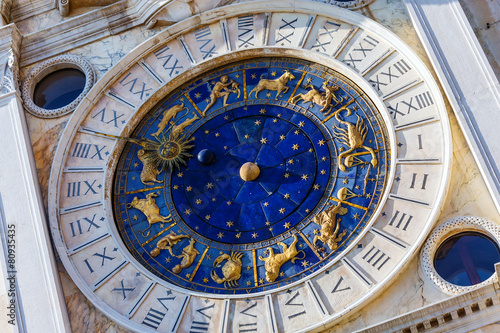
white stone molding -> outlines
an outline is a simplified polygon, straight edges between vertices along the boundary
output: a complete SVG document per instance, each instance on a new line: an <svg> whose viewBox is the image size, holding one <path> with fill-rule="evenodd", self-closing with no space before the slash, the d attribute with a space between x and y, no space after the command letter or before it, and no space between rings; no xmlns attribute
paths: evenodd
<svg viewBox="0 0 500 333"><path fill-rule="evenodd" d="M500 320L500 313L499 309L500 301L499 297L498 284L496 283L484 286L480 288L430 305L363 329L355 333L363 333L394 332L402 333L421 332L469 332L495 323Z"/></svg>
<svg viewBox="0 0 500 333"><path fill-rule="evenodd" d="M426 50L463 131L490 192L498 209L500 210L500 147L497 134L498 128L496 121L492 121L492 117L500 111L500 84L493 71L460 5L458 0L441 0L438 7L435 0L405 0L406 7L416 30Z"/></svg>
<svg viewBox="0 0 500 333"><path fill-rule="evenodd" d="M421 257L421 266L423 271L427 278L439 287L445 293L451 295L455 295L479 288L492 283L498 281L498 277L495 273L488 279L478 284L470 286L460 286L450 283L442 278L437 272L433 264L435 255L439 247L444 241L452 236L463 232L472 231L484 234L495 240L497 244L500 244L500 228L495 223L479 217L466 216L456 218L448 221L436 228L428 238L423 249Z"/></svg>
<svg viewBox="0 0 500 333"><path fill-rule="evenodd" d="M344 8L351 9L351 10L360 8L365 6L374 1L372 0L359 0L343 1L339 1L331 0L329 1L325 1L325 2Z"/></svg>
<svg viewBox="0 0 500 333"><path fill-rule="evenodd" d="M46 118L55 118L72 112L83 99L93 86L96 77L92 65L87 61L81 57L73 55L61 55L43 62L32 68L24 80L22 87L22 96L26 110L37 117ZM85 76L85 87L79 96L69 104L63 107L51 110L42 108L36 105L33 100L33 94L36 84L46 76L53 72L65 68L75 68L81 70Z"/></svg>
<svg viewBox="0 0 500 333"><path fill-rule="evenodd" d="M22 313L25 326L20 332L71 332L70 324L67 316L64 297L57 270L55 257L53 252L40 189L36 172L36 168L24 112L21 104L21 100L17 92L11 92L0 97L0 134L0 143L4 157L0 162L0 192L2 196L2 218L7 225L14 225L16 286L17 298L22 301L16 304L19 313ZM7 332L12 329L5 319L0 324L0 331ZM10 286L6 276L1 277L2 290L9 290ZM2 295L3 300L11 302L7 295Z"/></svg>
<svg viewBox="0 0 500 333"><path fill-rule="evenodd" d="M215 8L221 4L221 0L161 1L137 0L139 1L120 1L113 4L90 11L74 18L68 19L58 24L25 36L22 47L21 68L36 63L106 37L118 34L131 28L145 24L164 8L169 8L168 13L173 18L167 20L178 22L189 17Z"/></svg>
<svg viewBox="0 0 500 333"><path fill-rule="evenodd" d="M10 18L11 10L13 4L13 0L3 0L1 1L0 2L0 12L1 18L3 22L1 22L5 25L9 23L10 22Z"/></svg>

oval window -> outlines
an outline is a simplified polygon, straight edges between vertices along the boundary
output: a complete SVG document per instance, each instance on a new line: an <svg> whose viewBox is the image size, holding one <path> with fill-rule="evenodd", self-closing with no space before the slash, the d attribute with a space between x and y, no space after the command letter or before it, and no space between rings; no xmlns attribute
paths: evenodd
<svg viewBox="0 0 500 333"><path fill-rule="evenodd" d="M81 94L85 87L86 79L85 74L80 70L72 68L65 68L53 72L47 75L35 85L33 100L36 106L45 109L51 110L60 108L66 106L76 99Z"/></svg>
<svg viewBox="0 0 500 333"><path fill-rule="evenodd" d="M480 233L474 232L466 232L457 234L447 239L441 244L436 252L434 259L434 266L438 274L447 281L453 284L461 286L471 286L482 282L488 279L495 271L494 264L500 261L500 251L497 244L488 237Z"/></svg>

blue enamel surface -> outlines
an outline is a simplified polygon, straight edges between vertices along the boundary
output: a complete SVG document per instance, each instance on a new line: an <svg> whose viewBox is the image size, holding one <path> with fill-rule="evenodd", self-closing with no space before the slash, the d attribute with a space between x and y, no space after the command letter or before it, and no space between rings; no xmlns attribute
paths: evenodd
<svg viewBox="0 0 500 333"><path fill-rule="evenodd" d="M262 58L226 66L203 75L174 91L145 117L133 134L133 138L153 140L164 111L181 103L186 108L171 119L175 126L196 115L199 119L184 129L184 136L194 138L187 163L172 172L163 171L157 177L159 183L145 185L139 180L144 166L137 156L140 146L132 143L126 144L116 169L113 196L115 220L124 242L133 256L147 269L167 281L187 289L218 294L247 294L280 287L301 279L329 263L338 260L338 256L368 224L379 202L389 169L388 160L390 156L385 127L378 112L358 88L338 73L303 60ZM348 213L340 217L340 232L347 231L334 251L315 238L321 227L312 221L313 216L340 201ZM371 165L372 156L362 148L356 148L339 161L339 155L350 147L336 136L340 129L347 129L340 121L356 124L359 117L368 128L364 144L376 150L377 166ZM197 253L193 263L175 275L174 267L180 264L182 251L189 245L189 238L182 239L172 247L175 257L163 248L156 258L150 254L160 240L171 231L194 238ZM339 87L336 95L342 102L333 104L326 114L321 112L322 106L309 102L291 103L291 97L308 93L312 86L321 93L324 80ZM291 245L295 236L298 240L296 246L299 252L294 263L288 261L281 266L279 275L274 282L267 282L264 258L269 257L269 247L277 254L284 251L280 243ZM218 256L241 253L241 275L235 286L225 286L211 278L214 272L222 279L225 260L216 267L215 261ZM150 227L145 214L129 205L135 197L142 200L150 193L156 193L155 202L162 217L172 216L172 221L153 223ZM212 89L224 75L239 85L240 93L230 92L227 100L228 106L223 106L223 98L217 98L204 117L200 114L206 108ZM288 91L276 97L276 91L263 89L256 98L252 91L262 78L275 81L287 70L296 77L287 83ZM247 162L255 163L260 169L260 175L252 181L244 181L240 176L240 167ZM216 156L211 164L201 163L197 156L205 148ZM346 111L334 112L349 102L356 106L349 117ZM345 172L339 169L339 162L347 165ZM163 133L167 136L173 127L167 126Z"/></svg>

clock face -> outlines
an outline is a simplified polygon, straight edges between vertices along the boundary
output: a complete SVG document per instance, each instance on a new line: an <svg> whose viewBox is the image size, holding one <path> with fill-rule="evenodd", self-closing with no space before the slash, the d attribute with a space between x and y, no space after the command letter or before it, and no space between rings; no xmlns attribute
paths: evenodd
<svg viewBox="0 0 500 333"><path fill-rule="evenodd" d="M187 331L217 332L234 331L291 332L324 328L374 297L392 280L416 252L432 226L445 194L449 171L450 145L446 108L432 77L418 57L394 35L362 16L330 5L297 2L291 8L288 2L250 2L217 9L168 28L135 49L106 74L83 101L69 121L54 158L49 191L49 210L54 242L64 266L84 295L111 319L136 332L164 332Z"/></svg>
<svg viewBox="0 0 500 333"><path fill-rule="evenodd" d="M334 260L368 224L380 202L390 166L390 150L386 126L379 112L365 94L351 80L328 68L308 61L281 57L253 59L228 65L194 78L177 89L144 117L131 136L140 142L154 141L157 148L148 150L136 142L130 142L124 148L114 174L113 207L117 226L128 249L141 264L158 277L187 289L218 294L245 294L266 291L300 280ZM162 164L162 142L167 142L172 167ZM187 152L183 157L179 154L183 148Z"/></svg>

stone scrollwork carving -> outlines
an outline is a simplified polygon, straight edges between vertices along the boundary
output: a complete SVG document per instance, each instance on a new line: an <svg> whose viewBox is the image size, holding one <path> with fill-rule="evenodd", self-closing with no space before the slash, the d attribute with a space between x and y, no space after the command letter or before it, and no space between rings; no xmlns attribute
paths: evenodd
<svg viewBox="0 0 500 333"><path fill-rule="evenodd" d="M497 274L493 274L490 278L480 283L469 286L460 286L448 282L438 274L434 266L434 257L440 245L447 239L453 235L467 231L474 231L488 235L498 243L500 243L500 227L494 223L486 219L472 216L463 216L447 221L436 228L429 237L426 242L421 255L421 267L425 275L441 289L445 293L451 295L455 295L479 288L497 281Z"/></svg>
<svg viewBox="0 0 500 333"><path fill-rule="evenodd" d="M1 68L0 93L2 95L15 91L19 91L18 82L18 63L17 59L11 49L2 56Z"/></svg>
<svg viewBox="0 0 500 333"><path fill-rule="evenodd" d="M62 55L50 59L39 64L30 70L23 82L21 90L24 106L28 112L38 117L45 118L53 118L62 116L73 111L80 102L84 99L85 95L89 92L95 81L95 74L92 65L87 61L81 57L74 55ZM73 102L63 107L50 110L42 108L36 105L32 98L36 84L45 76L53 72L65 68L74 68L83 72L85 76L85 86L82 92Z"/></svg>

